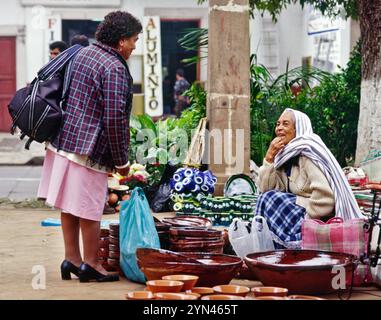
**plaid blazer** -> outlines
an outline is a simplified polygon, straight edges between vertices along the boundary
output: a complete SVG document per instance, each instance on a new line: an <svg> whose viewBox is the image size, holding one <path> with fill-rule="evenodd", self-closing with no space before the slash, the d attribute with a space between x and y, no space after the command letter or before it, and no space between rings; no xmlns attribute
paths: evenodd
<svg viewBox="0 0 381 320"><path fill-rule="evenodd" d="M66 104L63 108L64 114L60 132L53 142L53 146L60 150L81 155L87 155L91 164L102 166L112 169L116 166L125 165L128 161L129 133L129 120L132 104L132 79L126 62L118 52L109 46L97 43L81 50L74 59L70 85Z"/></svg>

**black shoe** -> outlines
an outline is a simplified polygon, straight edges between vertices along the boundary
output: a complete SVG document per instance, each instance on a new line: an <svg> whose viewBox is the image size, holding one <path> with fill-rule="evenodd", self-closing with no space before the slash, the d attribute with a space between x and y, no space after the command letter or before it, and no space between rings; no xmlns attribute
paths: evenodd
<svg viewBox="0 0 381 320"><path fill-rule="evenodd" d="M111 275L105 275L99 272L86 263L82 263L79 269L79 278L80 282L88 282L92 280L94 280L98 282L108 282L119 281L119 275L109 274Z"/></svg>
<svg viewBox="0 0 381 320"><path fill-rule="evenodd" d="M64 260L61 265L61 276L62 280L71 280L71 273L72 273L78 277L79 277L79 268L67 260Z"/></svg>

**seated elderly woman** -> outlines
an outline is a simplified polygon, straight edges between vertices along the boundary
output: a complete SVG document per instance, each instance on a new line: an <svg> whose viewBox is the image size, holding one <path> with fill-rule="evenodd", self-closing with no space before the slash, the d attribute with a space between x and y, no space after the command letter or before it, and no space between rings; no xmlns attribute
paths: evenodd
<svg viewBox="0 0 381 320"><path fill-rule="evenodd" d="M345 220L355 218L362 218L362 215L345 176L337 161L318 135L313 133L311 122L306 114L292 109L285 109L276 124L275 132L277 137L271 142L259 172L259 187L261 194L257 202L255 214L266 217L276 248L296 248L300 247L302 221L306 218L322 219L337 216Z"/></svg>

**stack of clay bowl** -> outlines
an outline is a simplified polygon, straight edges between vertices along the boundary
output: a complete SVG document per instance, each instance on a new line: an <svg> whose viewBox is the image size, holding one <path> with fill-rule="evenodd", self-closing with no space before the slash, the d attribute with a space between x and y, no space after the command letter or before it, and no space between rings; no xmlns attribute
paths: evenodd
<svg viewBox="0 0 381 320"><path fill-rule="evenodd" d="M120 267L119 259L120 259L119 237L119 224L117 223L113 223L109 225L110 230L109 243L109 253L107 261L109 265L114 269L112 270L119 272L120 275L123 276L123 273Z"/></svg>
<svg viewBox="0 0 381 320"><path fill-rule="evenodd" d="M170 243L170 238L169 233L170 225L165 223L159 222L161 221L155 218L155 226L158 233L159 238L160 242L160 247L163 249L169 249Z"/></svg>
<svg viewBox="0 0 381 320"><path fill-rule="evenodd" d="M104 268L108 271L112 271L108 263L107 259L109 255L109 230L107 229L101 229L100 237L99 242L98 259L101 263Z"/></svg>
<svg viewBox="0 0 381 320"><path fill-rule="evenodd" d="M204 227L194 228L172 227L169 229L170 237L170 250L178 252L196 252L215 253L222 254L224 246L224 241L222 237L222 232L218 230L210 229Z"/></svg>

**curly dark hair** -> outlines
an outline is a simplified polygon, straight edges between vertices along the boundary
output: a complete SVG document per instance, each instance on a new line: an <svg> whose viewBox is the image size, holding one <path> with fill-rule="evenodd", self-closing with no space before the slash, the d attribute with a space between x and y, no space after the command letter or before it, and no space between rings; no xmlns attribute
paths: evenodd
<svg viewBox="0 0 381 320"><path fill-rule="evenodd" d="M120 11L116 11L110 13L106 15L103 21L98 25L97 30L95 34L96 40L112 47L116 47L119 40L125 38L129 38L133 36L142 32L142 26L139 20L127 12Z"/></svg>

